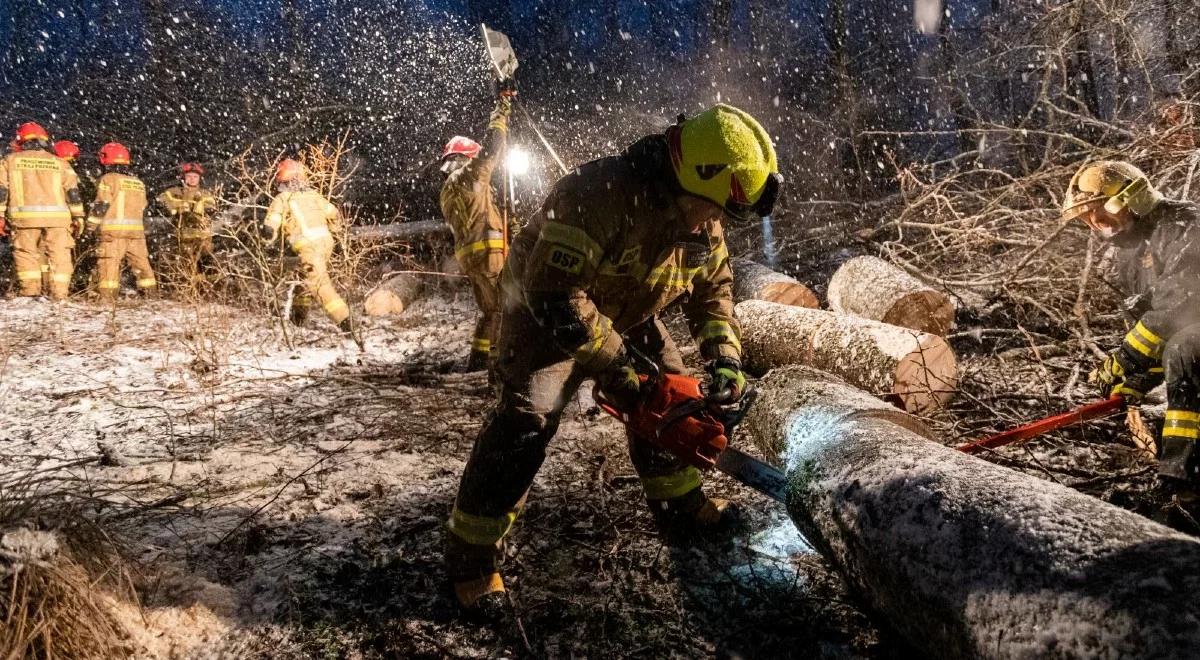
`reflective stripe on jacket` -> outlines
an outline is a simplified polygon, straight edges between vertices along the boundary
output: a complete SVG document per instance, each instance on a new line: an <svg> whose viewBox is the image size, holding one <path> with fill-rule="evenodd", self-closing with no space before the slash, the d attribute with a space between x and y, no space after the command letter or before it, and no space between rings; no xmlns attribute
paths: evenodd
<svg viewBox="0 0 1200 660"><path fill-rule="evenodd" d="M280 192L272 201L264 221L266 226L276 232L282 231L292 248L298 251L322 239L332 239L328 223L338 217L337 208L316 190Z"/></svg>
<svg viewBox="0 0 1200 660"><path fill-rule="evenodd" d="M157 201L167 213L175 220L176 230L180 239L185 240L202 239L211 236L210 215L215 211L217 199L213 192L201 187L190 187L181 185L170 188L159 195Z"/></svg>
<svg viewBox="0 0 1200 660"><path fill-rule="evenodd" d="M82 217L85 213L79 196L77 175L69 163L44 150L28 150L9 154L0 161L0 217L8 216L14 227L68 227L73 217Z"/></svg>
<svg viewBox="0 0 1200 660"><path fill-rule="evenodd" d="M88 220L89 224L99 226L100 233L118 235L125 238L137 238L144 237L143 217L148 203L145 184L135 176L116 172L108 172L101 177L97 185L97 194L92 215ZM96 208L103 208L103 215L98 217L94 214Z"/></svg>

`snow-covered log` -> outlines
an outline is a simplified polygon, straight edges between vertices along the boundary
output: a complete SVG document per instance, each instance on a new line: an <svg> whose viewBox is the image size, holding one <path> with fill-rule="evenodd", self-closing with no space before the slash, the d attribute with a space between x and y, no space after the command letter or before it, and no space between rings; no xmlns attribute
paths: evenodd
<svg viewBox="0 0 1200 660"><path fill-rule="evenodd" d="M974 458L927 439L920 422L827 374L804 367L786 367L773 371L759 382L759 399L748 415L746 426L768 459L788 473L788 512L800 531L842 573L863 599L927 658L1194 658L1200 643L1200 541L1063 486Z"/></svg>
<svg viewBox="0 0 1200 660"><path fill-rule="evenodd" d="M356 240L384 240L407 241L427 239L434 237L449 237L451 232L448 224L443 221L435 220L425 220L381 225L362 225L350 227L350 236Z"/></svg>
<svg viewBox="0 0 1200 660"><path fill-rule="evenodd" d="M941 337L858 317L761 301L746 301L736 305L736 314L741 323L744 354L749 370L758 374L783 365L800 364L828 371L875 395L889 398L910 412L922 412L945 404L953 396L957 383L956 359L949 345Z"/></svg>
<svg viewBox="0 0 1200 660"><path fill-rule="evenodd" d="M421 293L423 286L421 278L411 274L403 273L389 278L376 287L367 297L364 303L364 312L371 316L400 315Z"/></svg>
<svg viewBox="0 0 1200 660"><path fill-rule="evenodd" d="M819 308L819 301L809 288L795 279L747 259L733 259L731 263L734 273L734 297L737 302L748 300L763 300L801 307Z"/></svg>
<svg viewBox="0 0 1200 660"><path fill-rule="evenodd" d="M854 315L945 337L953 324L955 309L953 303L947 295L930 287L892 264L873 256L861 256L849 260L840 266L830 281L827 296L830 310Z"/></svg>

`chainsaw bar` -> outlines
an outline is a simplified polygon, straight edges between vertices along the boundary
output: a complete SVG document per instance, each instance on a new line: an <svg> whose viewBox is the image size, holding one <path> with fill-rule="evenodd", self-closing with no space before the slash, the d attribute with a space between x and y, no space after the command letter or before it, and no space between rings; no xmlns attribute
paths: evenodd
<svg viewBox="0 0 1200 660"><path fill-rule="evenodd" d="M730 476L741 483L754 489L777 501L786 503L786 491L787 481L783 472L776 468L739 450L730 447L725 449L716 461L715 468Z"/></svg>

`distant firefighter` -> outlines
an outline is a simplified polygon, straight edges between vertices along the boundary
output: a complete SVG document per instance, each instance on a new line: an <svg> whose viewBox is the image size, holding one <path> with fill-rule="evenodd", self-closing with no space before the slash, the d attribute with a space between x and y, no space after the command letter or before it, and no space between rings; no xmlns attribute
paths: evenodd
<svg viewBox="0 0 1200 660"><path fill-rule="evenodd" d="M210 270L214 262L211 221L211 216L216 211L217 198L211 190L201 187L204 170L200 163L186 162L180 166L180 185L170 188L159 195L157 201L168 217L172 218L178 242L178 248L187 276L194 282L203 277L206 270Z"/></svg>
<svg viewBox="0 0 1200 660"><path fill-rule="evenodd" d="M15 149L0 161L0 235L5 232L5 216L12 225L13 254L20 296L40 296L44 289L55 300L67 298L73 269L72 249L82 223L84 209L75 172L69 163L52 153L49 134L39 125L31 122L23 125L18 129ZM43 263L47 266L46 281L43 285Z"/></svg>
<svg viewBox="0 0 1200 660"><path fill-rule="evenodd" d="M491 178L505 151L509 117L515 89L510 85L501 87L483 146L463 136L453 137L444 147L441 170L448 175L440 192L440 206L455 238L455 255L463 272L469 279L481 314L476 325L467 370L476 371L488 368L490 355L497 337L500 318L500 297L499 282L507 251L505 221L494 200Z"/></svg>
<svg viewBox="0 0 1200 660"><path fill-rule="evenodd" d="M1135 310L1140 319L1115 352L1094 373L1105 395L1121 395L1134 404L1149 391L1166 380L1168 405L1159 448L1159 475L1167 480L1197 484L1200 468L1196 445L1200 432L1200 209L1194 203L1163 198L1139 168L1125 162L1101 161L1084 165L1071 180L1063 206L1063 219L1081 218L1094 232L1121 248L1121 273L1125 286L1141 300Z"/></svg>
<svg viewBox="0 0 1200 660"><path fill-rule="evenodd" d="M89 230L99 232L97 252L98 289L100 300L115 300L119 294L122 263L127 263L136 278L136 286L144 295L151 296L157 293L157 283L147 249L143 219L148 203L145 184L130 172L131 158L129 150L120 143L108 143L99 151L99 160L105 172L97 183L97 194L88 219Z"/></svg>

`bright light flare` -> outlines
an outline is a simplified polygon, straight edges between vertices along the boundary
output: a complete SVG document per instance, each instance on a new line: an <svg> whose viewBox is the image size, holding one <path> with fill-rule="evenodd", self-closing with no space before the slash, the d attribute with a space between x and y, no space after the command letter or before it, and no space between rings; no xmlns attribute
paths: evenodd
<svg viewBox="0 0 1200 660"><path fill-rule="evenodd" d="M526 151L518 147L509 148L506 158L506 167L509 173L513 176L523 176L529 172L531 165L530 156Z"/></svg>

